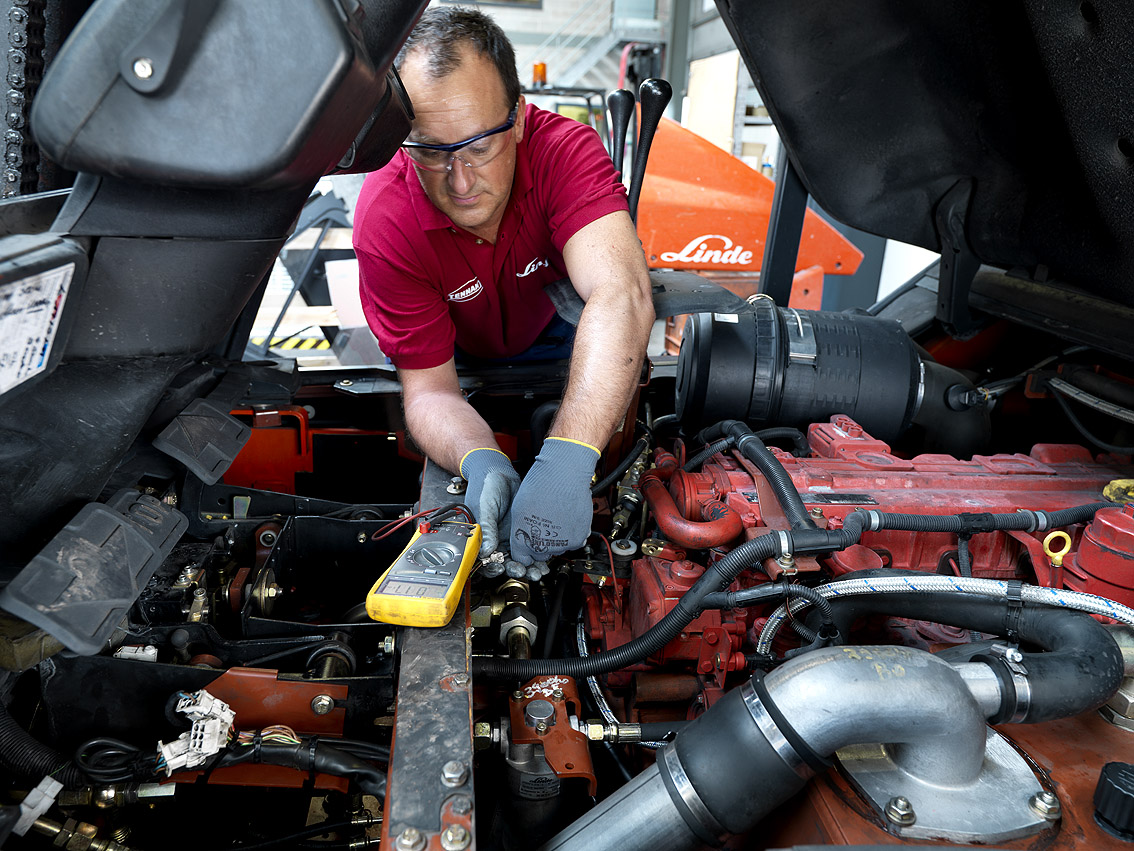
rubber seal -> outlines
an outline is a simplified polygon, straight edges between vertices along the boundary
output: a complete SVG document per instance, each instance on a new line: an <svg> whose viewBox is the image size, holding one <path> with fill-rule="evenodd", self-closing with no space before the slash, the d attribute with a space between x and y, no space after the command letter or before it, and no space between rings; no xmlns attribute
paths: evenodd
<svg viewBox="0 0 1134 851"><path fill-rule="evenodd" d="M758 670L751 679L752 685L762 704L786 740L796 751L801 759L818 774L822 774L834 764L831 759L820 756L794 729L783 714L774 703L764 681L765 673Z"/></svg>

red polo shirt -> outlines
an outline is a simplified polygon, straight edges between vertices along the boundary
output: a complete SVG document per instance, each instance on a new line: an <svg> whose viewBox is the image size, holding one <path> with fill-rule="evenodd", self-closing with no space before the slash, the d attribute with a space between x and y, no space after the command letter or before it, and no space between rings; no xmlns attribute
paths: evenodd
<svg viewBox="0 0 1134 851"><path fill-rule="evenodd" d="M597 133L592 128L528 104L524 139L518 146L512 191L494 245L459 228L429 201L408 158L401 150L386 167L367 176L354 213L354 244L359 263L361 297L365 315L383 351L398 368L419 369L440 366L453 356L455 343L472 356L498 359L519 354L533 343L556 312L541 288L567 275L562 253L566 241L584 226L612 212L628 209L626 195Z"/></svg>

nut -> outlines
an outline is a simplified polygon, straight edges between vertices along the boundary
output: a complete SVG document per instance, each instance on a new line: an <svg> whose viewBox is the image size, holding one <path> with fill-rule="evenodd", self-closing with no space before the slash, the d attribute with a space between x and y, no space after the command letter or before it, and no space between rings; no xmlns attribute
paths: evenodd
<svg viewBox="0 0 1134 851"><path fill-rule="evenodd" d="M1057 796L1049 790L1042 790L1030 798L1028 803L1031 810L1046 820L1054 821L1061 817L1061 805Z"/></svg>
<svg viewBox="0 0 1134 851"><path fill-rule="evenodd" d="M459 476L455 476L450 479L450 483L446 488L447 493L454 495L458 495L464 493L467 487L465 480Z"/></svg>
<svg viewBox="0 0 1134 851"><path fill-rule="evenodd" d="M457 795L452 798L451 808L454 814L459 815L465 815L472 811L472 800L468 796L462 795Z"/></svg>
<svg viewBox="0 0 1134 851"><path fill-rule="evenodd" d="M524 699L525 694L522 689L517 689L513 691L511 696L513 700L519 701Z"/></svg>
<svg viewBox="0 0 1134 851"><path fill-rule="evenodd" d="M456 760L450 760L443 765L441 775L441 780L444 785L451 787L456 787L464 785L468 779L469 775L468 767L464 762Z"/></svg>
<svg viewBox="0 0 1134 851"><path fill-rule="evenodd" d="M1106 706L1113 710L1119 715L1129 718L1134 718L1134 678L1127 678L1122 681L1119 689L1111 699L1107 702Z"/></svg>
<svg viewBox="0 0 1134 851"><path fill-rule="evenodd" d="M890 799L885 808L884 812L886 817L891 823L901 826L908 826L914 824L916 820L916 815L910 801L906 798L902 796L897 796Z"/></svg>
<svg viewBox="0 0 1134 851"><path fill-rule="evenodd" d="M817 506L816 507L812 507L809 511L810 516L813 518L821 518L824 516L823 509Z"/></svg>
<svg viewBox="0 0 1134 851"><path fill-rule="evenodd" d="M485 750L491 748L492 744L492 725L488 722L475 722L473 729L473 744L474 750L479 751Z"/></svg>
<svg viewBox="0 0 1134 851"><path fill-rule="evenodd" d="M523 605L514 605L505 609L501 614L500 643L506 646L509 633L514 629L522 629L526 631L529 641L534 644L538 633L538 624L533 615Z"/></svg>
<svg viewBox="0 0 1134 851"><path fill-rule="evenodd" d="M381 649L385 655L393 655L395 648L395 639L393 634L384 637Z"/></svg>
<svg viewBox="0 0 1134 851"><path fill-rule="evenodd" d="M546 722L541 721L536 724L535 728L537 733L542 735L547 732L549 728Z"/></svg>
<svg viewBox="0 0 1134 851"><path fill-rule="evenodd" d="M324 694L319 694L312 699L310 705L312 710L315 715L322 716L331 712L334 708L334 700L330 695Z"/></svg>
<svg viewBox="0 0 1134 851"><path fill-rule="evenodd" d="M564 694L561 689L555 688L552 693L552 698L555 700L561 700L564 698Z"/></svg>

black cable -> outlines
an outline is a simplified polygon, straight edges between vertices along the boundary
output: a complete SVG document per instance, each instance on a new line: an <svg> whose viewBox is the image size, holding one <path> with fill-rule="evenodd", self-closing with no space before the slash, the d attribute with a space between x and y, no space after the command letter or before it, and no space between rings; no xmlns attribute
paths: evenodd
<svg viewBox="0 0 1134 851"><path fill-rule="evenodd" d="M145 751L132 744L110 737L97 737L83 743L76 751L74 759L75 766L97 784L106 784L149 780L158 774L156 751Z"/></svg>
<svg viewBox="0 0 1134 851"><path fill-rule="evenodd" d="M620 462L618 466L605 477L591 488L592 496L599 496L609 487L621 478L648 448L650 442L648 437L644 436L639 439L626 457Z"/></svg>
<svg viewBox="0 0 1134 851"><path fill-rule="evenodd" d="M275 847L287 843L293 843L334 831L337 831L359 826L348 820L336 822L324 822L318 825L290 834L272 839L250 844L233 845L211 850L212 851L258 851L262 849Z"/></svg>
<svg viewBox="0 0 1134 851"><path fill-rule="evenodd" d="M44 776L52 776L70 790L86 785L86 779L73 764L55 750L37 740L19 725L0 700L0 766L8 770L4 774L10 773L37 784Z"/></svg>
<svg viewBox="0 0 1134 851"><path fill-rule="evenodd" d="M972 565L969 544L970 536L962 534L958 536L958 568L960 576L966 578L972 578Z"/></svg>
<svg viewBox="0 0 1134 851"><path fill-rule="evenodd" d="M1098 438L1091 432L1085 426L1074 413L1067 402L1059 392L1054 392L1053 397L1065 414L1073 427L1087 440L1109 453L1121 455L1134 455L1134 447L1125 447L1111 444Z"/></svg>
<svg viewBox="0 0 1134 851"><path fill-rule="evenodd" d="M566 590L569 583L570 575L569 570L560 570L557 575L554 593L548 615L539 654L543 658L550 658L554 647L554 640L557 632Z"/></svg>

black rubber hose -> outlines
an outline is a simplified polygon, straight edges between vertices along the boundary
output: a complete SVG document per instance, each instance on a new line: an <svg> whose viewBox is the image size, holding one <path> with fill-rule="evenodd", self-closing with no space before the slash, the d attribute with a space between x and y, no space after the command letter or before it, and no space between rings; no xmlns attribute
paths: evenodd
<svg viewBox="0 0 1134 851"><path fill-rule="evenodd" d="M931 592L841 597L832 599L835 620L845 634L856 619L871 615L884 615L930 621L1001 636L1013 631L1020 641L1045 649L1042 653L1023 652L1023 662L1031 692L1030 708L1021 723L1037 723L1067 717L1097 708L1115 694L1123 678L1124 664L1121 651L1107 630L1086 613L1065 609L1029 606L1015 610L1004 601L972 594ZM1016 701L1011 676L1001 659L983 658L996 672L1009 699L1002 707L1001 716L990 722L999 723L1009 719ZM872 575L902 575L911 573L888 571Z"/></svg>
<svg viewBox="0 0 1134 851"><path fill-rule="evenodd" d="M635 445L628 454L611 473L591 488L592 496L599 496L609 487L619 480L649 447L649 438L644 436L639 438Z"/></svg>
<svg viewBox="0 0 1134 851"><path fill-rule="evenodd" d="M1032 511L1021 511L1016 513L937 515L907 514L867 511L863 512L872 518L877 518L877 524L868 524L866 528L871 530L880 529L896 531L943 532L956 534L986 531L1037 531L1037 518L1043 518L1043 525L1038 529L1054 529L1089 521L1099 509L1114 507L1114 503L1098 502L1052 512Z"/></svg>
<svg viewBox="0 0 1134 851"><path fill-rule="evenodd" d="M691 472L699 468L702 463L712 456L729 448L733 445L735 441L732 437L726 437L711 443L689 459L681 469L685 472Z"/></svg>
<svg viewBox="0 0 1134 851"><path fill-rule="evenodd" d="M327 833L354 828L363 827L348 820L336 822L324 822L294 833L271 839L249 844L229 845L222 849L216 849L212 851L258 851L262 849L271 848L286 844L293 844L305 839L316 837ZM337 843L326 843L328 847Z"/></svg>
<svg viewBox="0 0 1134 851"><path fill-rule="evenodd" d="M89 781L75 765L56 751L36 739L19 725L4 706L0 703L0 766L21 778L35 784L47 776L51 776L63 784L65 789L74 789L89 785Z"/></svg>
<svg viewBox="0 0 1134 851"><path fill-rule="evenodd" d="M678 720L674 721L641 723L639 726L641 733L641 741L664 741L670 736L679 732L691 722L685 720Z"/></svg>
<svg viewBox="0 0 1134 851"><path fill-rule="evenodd" d="M808 454L810 447L806 437L799 429L791 427L772 427L755 432L757 437L764 442L783 439L790 439L793 444L793 455L802 456Z"/></svg>
<svg viewBox="0 0 1134 851"><path fill-rule="evenodd" d="M815 529L816 527L790 477L780 462L746 424L735 420L727 420L705 429L698 436L702 442L708 443L726 435L733 438L737 449L760 470L767 480L792 529Z"/></svg>
<svg viewBox="0 0 1134 851"><path fill-rule="evenodd" d="M521 679L557 674L578 678L620 670L645 659L659 651L680 634L701 612L704 595L725 589L742 570L779 554L779 541L777 535L765 535L746 542L735 548L711 566L694 585L660 621L640 636L621 646L582 658L527 660L516 660L476 657L472 661L473 674L490 678Z"/></svg>
<svg viewBox="0 0 1134 851"><path fill-rule="evenodd" d="M832 605L829 600L810 587L789 583L777 582L733 592L715 592L706 595L701 603L703 608L732 609L785 598L802 598L812 603L816 612L831 635L835 628Z"/></svg>
<svg viewBox="0 0 1134 851"><path fill-rule="evenodd" d="M566 570L561 570L557 576L554 592L544 631L539 654L542 658L549 658L554 648L554 641L562 611L564 597L570 578L570 573Z"/></svg>

